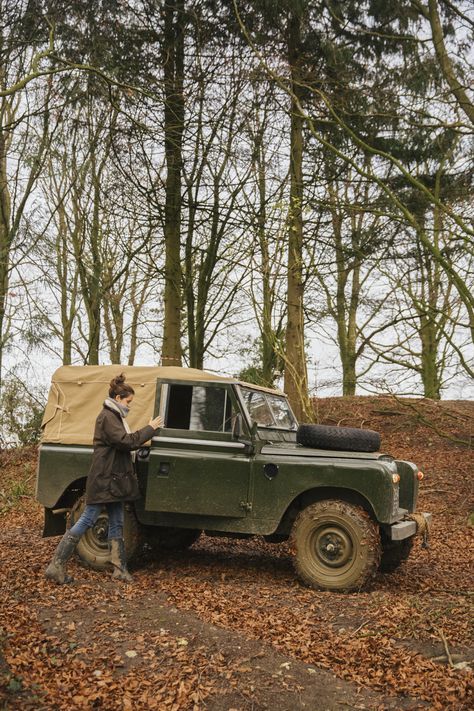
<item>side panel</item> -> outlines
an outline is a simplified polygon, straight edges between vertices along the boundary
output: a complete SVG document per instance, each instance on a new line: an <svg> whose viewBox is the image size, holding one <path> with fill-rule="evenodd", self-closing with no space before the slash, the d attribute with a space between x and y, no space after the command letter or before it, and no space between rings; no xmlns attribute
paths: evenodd
<svg viewBox="0 0 474 711"><path fill-rule="evenodd" d="M253 517L263 520L280 519L292 501L302 493L318 487L327 487L355 491L367 500L372 508L378 521L390 523L398 518L398 486L392 482L392 476L384 467L382 463L372 460L363 461L330 457L321 457L309 460L307 457L259 454L254 461L253 492Z"/></svg>
<svg viewBox="0 0 474 711"><path fill-rule="evenodd" d="M224 517L244 517L247 511L250 471L250 463L243 444L238 442L212 440L208 439L169 437L155 437L150 453L145 508L150 511Z"/></svg>
<svg viewBox="0 0 474 711"><path fill-rule="evenodd" d="M189 513L185 514L183 507L178 506L175 499L165 511L156 500L154 511L140 509L142 502L137 502L137 515L143 523L205 529L215 531L269 535L274 533L290 504L302 493L325 487L343 491L355 491L365 498L374 511L376 517L380 523L391 523L399 518L398 509L398 485L393 484L391 473L386 471L382 463L372 460L362 463L360 459L352 460L348 458L322 457L316 460L296 456L276 457L258 454L250 461L251 471L248 499L250 506L246 517L226 517L221 509L222 517L209 515L217 505L215 500L221 489L213 490L212 477L206 480L206 496L210 497L206 512L199 514L196 506L191 502ZM207 453L201 464L202 472L206 471L208 461ZM182 493L189 496L189 486L184 486ZM196 478L195 494L200 489ZM232 499L227 502L232 507ZM155 494L160 490L157 486Z"/></svg>
<svg viewBox="0 0 474 711"><path fill-rule="evenodd" d="M44 444L40 446L36 488L36 498L43 506L53 509L68 486L76 480L87 476L89 470L92 454L92 447L65 445Z"/></svg>

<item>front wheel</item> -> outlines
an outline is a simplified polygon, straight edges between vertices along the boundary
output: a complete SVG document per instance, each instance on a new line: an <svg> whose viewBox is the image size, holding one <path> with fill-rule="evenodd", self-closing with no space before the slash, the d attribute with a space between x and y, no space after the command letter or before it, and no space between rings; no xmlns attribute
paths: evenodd
<svg viewBox="0 0 474 711"><path fill-rule="evenodd" d="M313 503L300 512L295 521L291 536L291 547L295 555L294 562L296 570L301 580L312 588L336 591L349 591L362 589L375 574L379 566L381 554L381 544L379 527L362 507L354 505L338 500L327 500Z"/></svg>
<svg viewBox="0 0 474 711"><path fill-rule="evenodd" d="M94 526L87 531L80 539L75 552L83 564L96 570L103 570L109 567L110 559L108 544L108 516L105 506ZM137 551L140 543L140 534L139 525L133 510L125 503L124 508L124 520L123 535L125 546L126 560L130 561ZM75 503L70 513L69 523L70 527L76 523L85 508L85 496L81 496Z"/></svg>

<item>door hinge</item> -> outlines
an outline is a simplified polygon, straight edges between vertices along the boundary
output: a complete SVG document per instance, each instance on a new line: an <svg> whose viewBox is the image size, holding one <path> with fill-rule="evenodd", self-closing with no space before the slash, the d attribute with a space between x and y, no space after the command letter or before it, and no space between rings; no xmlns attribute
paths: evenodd
<svg viewBox="0 0 474 711"><path fill-rule="evenodd" d="M243 501L241 501L240 504L240 508L244 509L245 511L250 512L252 511L252 503Z"/></svg>

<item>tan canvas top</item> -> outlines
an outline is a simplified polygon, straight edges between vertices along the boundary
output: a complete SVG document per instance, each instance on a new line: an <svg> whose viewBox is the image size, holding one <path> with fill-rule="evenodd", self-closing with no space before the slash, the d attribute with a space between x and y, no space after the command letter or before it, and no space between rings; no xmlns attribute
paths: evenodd
<svg viewBox="0 0 474 711"><path fill-rule="evenodd" d="M145 426L154 413L157 379L190 380L204 382L214 381L227 382L238 382L234 379L197 369L166 366L140 366L107 365L103 366L63 366L56 370L53 376L42 424L43 433L41 441L51 443L91 445L95 421L108 394L109 384L112 378L123 372L126 377L126 381L136 392L127 421L133 431ZM266 388L258 388L270 392L279 392Z"/></svg>
<svg viewBox="0 0 474 711"><path fill-rule="evenodd" d="M108 395L109 384L112 378L123 372L126 377L126 382L135 389L135 397L127 420L132 431L145 426L154 413L156 390L156 382L158 378L186 380L236 382L231 378L212 374L198 369L157 366L135 366L107 365L105 366L63 366L56 370L53 376L42 424L43 433L42 438L43 442L70 444L91 444L96 417L100 412L104 400Z"/></svg>

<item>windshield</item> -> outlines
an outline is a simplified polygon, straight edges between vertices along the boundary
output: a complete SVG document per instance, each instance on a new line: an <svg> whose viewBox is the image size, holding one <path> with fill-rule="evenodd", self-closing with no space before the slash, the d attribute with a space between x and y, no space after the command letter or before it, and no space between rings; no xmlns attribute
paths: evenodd
<svg viewBox="0 0 474 711"><path fill-rule="evenodd" d="M286 398L282 396L248 388L241 388L241 392L248 412L252 421L256 422L261 427L297 430L297 423L291 411Z"/></svg>

